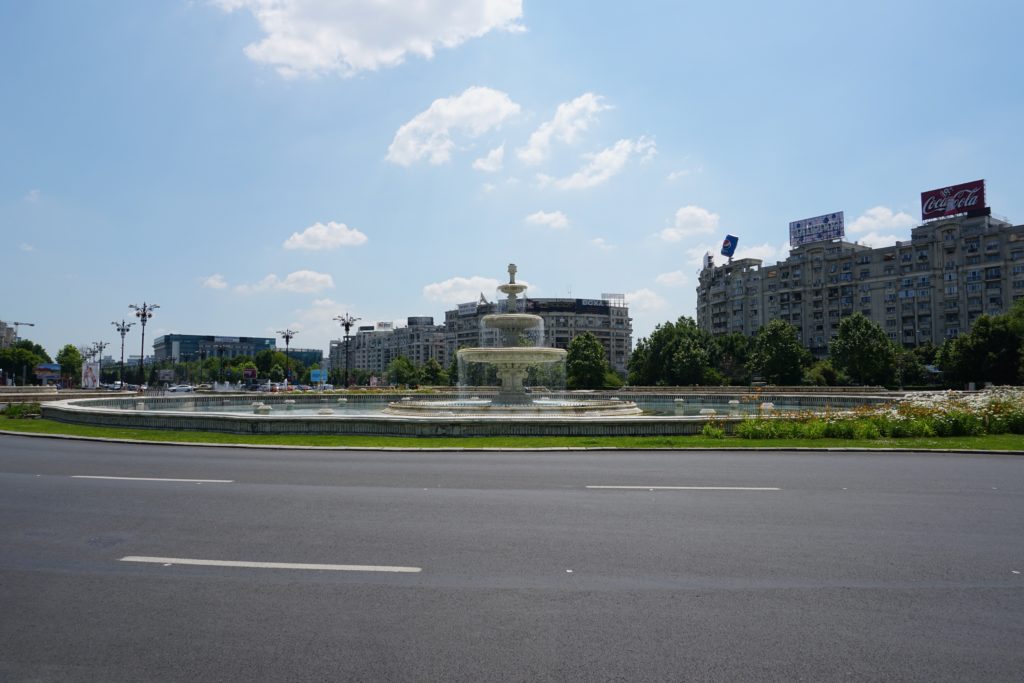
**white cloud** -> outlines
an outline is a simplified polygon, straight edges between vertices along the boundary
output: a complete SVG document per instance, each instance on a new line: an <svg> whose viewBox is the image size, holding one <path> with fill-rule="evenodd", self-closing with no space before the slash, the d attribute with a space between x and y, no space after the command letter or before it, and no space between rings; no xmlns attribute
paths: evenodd
<svg viewBox="0 0 1024 683"><path fill-rule="evenodd" d="M877 232L883 230L900 230L915 226L919 223L914 217L904 212L895 213L889 208L882 206L877 206L868 210L847 226L851 233L862 233Z"/></svg>
<svg viewBox="0 0 1024 683"><path fill-rule="evenodd" d="M246 47L245 54L254 61L274 66L284 78L338 74L345 76L400 65L409 54L431 59L437 48L452 48L494 30L521 31L522 0L446 0L442 2L424 2L420 0L400 0L368 2L359 0L211 0L225 11L247 10L253 15L265 35L263 39Z"/></svg>
<svg viewBox="0 0 1024 683"><path fill-rule="evenodd" d="M909 239L910 235L909 229L917 225L918 221L911 215L904 212L894 212L886 206L876 206L866 211L860 216L846 226L850 233L857 234L856 241L861 244L874 248L894 245L897 241Z"/></svg>
<svg viewBox="0 0 1024 683"><path fill-rule="evenodd" d="M559 105L553 118L543 123L532 133L526 146L517 150L517 156L524 164L535 165L541 163L549 156L552 139L571 144L576 140L580 133L584 132L595 119L598 113L611 107L603 102L603 97L590 93L586 93L570 101Z"/></svg>
<svg viewBox="0 0 1024 683"><path fill-rule="evenodd" d="M460 132L470 137L477 137L490 130L499 127L507 119L520 113L520 106L512 101L506 93L482 86L472 86L459 95L435 100L428 108L400 127L388 149L387 160L406 167L426 157L431 164L437 165L448 162L455 145L451 135L455 132Z"/></svg>
<svg viewBox="0 0 1024 683"><path fill-rule="evenodd" d="M214 274L201 279L201 283L202 287L212 289L224 289L228 287L227 282L221 274Z"/></svg>
<svg viewBox="0 0 1024 683"><path fill-rule="evenodd" d="M490 193L495 190L497 186L491 183L483 183L481 187L484 193Z"/></svg>
<svg viewBox="0 0 1024 683"><path fill-rule="evenodd" d="M275 274L269 274L258 283L239 285L235 287L236 291L245 294L257 293L267 291L281 291L295 293L314 293L334 287L333 278L329 274L306 270L301 270L289 274L282 280Z"/></svg>
<svg viewBox="0 0 1024 683"><path fill-rule="evenodd" d="M23 197L24 201L31 203L36 203L41 197L41 191L38 189L32 189Z"/></svg>
<svg viewBox="0 0 1024 683"><path fill-rule="evenodd" d="M568 177L557 179L542 175L537 176L542 186L553 184L556 188L565 190L574 189L585 189L601 185L622 171L631 158L638 156L644 162L656 155L656 146L653 140L642 136L635 141L627 139L620 140L613 146L595 154L583 155L589 161L583 168Z"/></svg>
<svg viewBox="0 0 1024 683"><path fill-rule="evenodd" d="M301 233L293 233L283 244L283 248L291 250L297 249L312 250L330 250L340 247L359 246L365 243L368 239L365 234L354 228L349 228L344 224L331 221L326 224L318 222L309 227Z"/></svg>
<svg viewBox="0 0 1024 683"><path fill-rule="evenodd" d="M689 283L689 279L685 273L679 270L669 272L660 274L656 277L656 281L660 284L668 286L684 286Z"/></svg>
<svg viewBox="0 0 1024 683"><path fill-rule="evenodd" d="M569 224L569 220L563 212L559 211L550 212L538 211L529 215L525 219L527 223L545 226L558 230L568 228Z"/></svg>
<svg viewBox="0 0 1024 683"><path fill-rule="evenodd" d="M762 260L765 265L773 264L783 260L788 257L789 248L787 242L777 246L766 243L747 247L738 247L733 259L753 258Z"/></svg>
<svg viewBox="0 0 1024 683"><path fill-rule="evenodd" d="M677 180L691 175L695 175L703 173L703 166L698 166L691 169L680 169L670 172L665 179L670 182L673 182Z"/></svg>
<svg viewBox="0 0 1024 683"><path fill-rule="evenodd" d="M626 293L625 297L631 312L648 312L661 310L667 307L667 300L652 290L644 288L635 291Z"/></svg>
<svg viewBox="0 0 1024 683"><path fill-rule="evenodd" d="M905 240L909 239L907 235L886 234L882 234L875 232L871 232L866 234L857 236L856 241L858 243L873 248L877 248L895 245L897 241Z"/></svg>
<svg viewBox="0 0 1024 683"><path fill-rule="evenodd" d="M701 207L693 205L688 205L678 209L675 215L673 226L662 230L659 235L664 241L677 242L698 235L713 234L718 228L720 216Z"/></svg>
<svg viewBox="0 0 1024 683"><path fill-rule="evenodd" d="M504 145L501 145L488 153L485 157L475 160L472 166L474 170L483 172L492 173L500 171L503 167Z"/></svg>
<svg viewBox="0 0 1024 683"><path fill-rule="evenodd" d="M457 276L441 282L426 285L423 289L423 294L426 299L448 305L478 301L481 293L491 301L494 297L494 293L499 283L496 279L479 276L465 277Z"/></svg>
<svg viewBox="0 0 1024 683"><path fill-rule="evenodd" d="M302 331L300 346L308 348L321 348L325 350L329 348L331 339L340 339L343 334L343 330L333 318L343 313L351 311L355 317L362 317L349 306L336 302L329 298L321 298L312 300L310 305L304 308L298 308L293 311L293 319L286 327Z"/></svg>
<svg viewBox="0 0 1024 683"><path fill-rule="evenodd" d="M35 247L28 243L20 243L20 250L24 252L35 252Z"/></svg>
<svg viewBox="0 0 1024 683"><path fill-rule="evenodd" d="M610 251L618 248L614 245L607 243L604 238L599 237L590 240L591 245L603 251Z"/></svg>

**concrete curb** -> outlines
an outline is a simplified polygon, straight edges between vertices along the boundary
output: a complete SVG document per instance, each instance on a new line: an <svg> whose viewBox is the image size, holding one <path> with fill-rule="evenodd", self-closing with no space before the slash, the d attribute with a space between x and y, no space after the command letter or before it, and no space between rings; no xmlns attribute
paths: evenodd
<svg viewBox="0 0 1024 683"><path fill-rule="evenodd" d="M95 437L0 430L0 435L142 445L279 450L342 451L427 452L553 452L598 451L614 452L627 451L662 452L688 452L711 451L738 452L818 452L931 453L1001 455L1024 456L1024 450L996 450L897 448L816 447L750 447L724 446L720 448L701 447L679 447L623 448L611 446L566 446L516 448L512 447L408 447L386 446L314 446L267 444L230 444L220 443L153 441L104 437Z"/></svg>

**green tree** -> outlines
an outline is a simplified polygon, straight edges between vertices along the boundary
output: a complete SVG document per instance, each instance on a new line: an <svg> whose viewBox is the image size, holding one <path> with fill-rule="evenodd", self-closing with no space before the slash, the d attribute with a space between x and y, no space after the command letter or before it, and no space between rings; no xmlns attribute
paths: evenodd
<svg viewBox="0 0 1024 683"><path fill-rule="evenodd" d="M675 386L699 384L705 381L705 376L711 368L715 349L711 336L700 329L693 320L687 317L680 317L675 323L669 322L658 325L649 337L640 340L628 364L629 384L653 386L661 385Z"/></svg>
<svg viewBox="0 0 1024 683"><path fill-rule="evenodd" d="M284 370L281 365L275 364L269 369L268 373L269 379L273 382L279 382L283 381L284 377Z"/></svg>
<svg viewBox="0 0 1024 683"><path fill-rule="evenodd" d="M826 359L816 361L806 371L804 375L803 383L816 386L836 386L848 383L848 378L840 371L835 368L831 361Z"/></svg>
<svg viewBox="0 0 1024 683"><path fill-rule="evenodd" d="M413 387L419 385L419 374L414 364L407 358L403 356L399 356L390 362L387 369L388 380L393 384Z"/></svg>
<svg viewBox="0 0 1024 683"><path fill-rule="evenodd" d="M71 344L67 344L57 353L56 363L60 364L61 368L61 375L65 383L72 386L78 384L81 376L83 357L77 348Z"/></svg>
<svg viewBox="0 0 1024 683"><path fill-rule="evenodd" d="M836 336L829 342L829 353L834 365L846 373L853 382L860 384L879 384L892 383L895 378L896 366L896 348L880 325L859 312L841 319Z"/></svg>
<svg viewBox="0 0 1024 683"><path fill-rule="evenodd" d="M759 330L754 340L750 358L751 369L772 384L785 385L798 385L802 381L804 367L810 364L811 357L808 351L801 345L794 327L789 323L779 319L774 319Z"/></svg>
<svg viewBox="0 0 1024 683"><path fill-rule="evenodd" d="M272 349L265 349L255 354L253 360L256 366L262 375L269 375L271 368L275 365L279 366L283 369L288 365L288 359L284 352ZM231 359L226 359L229 363Z"/></svg>
<svg viewBox="0 0 1024 683"><path fill-rule="evenodd" d="M750 383L750 372L749 363L751 347L751 339L743 334L734 332L713 338L714 346L713 359L715 368L731 385L746 385Z"/></svg>
<svg viewBox="0 0 1024 683"><path fill-rule="evenodd" d="M921 354L916 353L916 349L908 349L896 347L895 352L895 375L900 387L907 385L921 385L927 380L927 371L923 362Z"/></svg>
<svg viewBox="0 0 1024 683"><path fill-rule="evenodd" d="M598 389L603 387L609 368L605 348L593 333L586 332L575 337L570 343L567 351L566 362L566 381L568 389Z"/></svg>
<svg viewBox="0 0 1024 683"><path fill-rule="evenodd" d="M50 356L40 344L27 339L22 339L15 343L12 347L26 350L38 357L42 363L51 363L53 362Z"/></svg>
<svg viewBox="0 0 1024 683"><path fill-rule="evenodd" d="M974 323L969 333L947 341L940 351L938 361L947 378L958 383L976 383L991 382L995 384L1018 384L1024 377L1022 370L1022 346L1024 335L1017 332L1016 306L1010 314L993 317L982 315Z"/></svg>
<svg viewBox="0 0 1024 683"><path fill-rule="evenodd" d="M420 368L420 375L424 384L435 386L449 385L449 377L447 372L439 362L435 358L431 358Z"/></svg>

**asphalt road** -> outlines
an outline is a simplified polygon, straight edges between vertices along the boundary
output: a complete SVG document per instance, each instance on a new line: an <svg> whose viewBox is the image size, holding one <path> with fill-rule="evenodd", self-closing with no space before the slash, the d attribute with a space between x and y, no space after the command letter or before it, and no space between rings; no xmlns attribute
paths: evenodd
<svg viewBox="0 0 1024 683"><path fill-rule="evenodd" d="M0 436L0 681L302 680L431 681L644 680L1024 680L1024 456L781 452L354 452L149 446Z"/></svg>

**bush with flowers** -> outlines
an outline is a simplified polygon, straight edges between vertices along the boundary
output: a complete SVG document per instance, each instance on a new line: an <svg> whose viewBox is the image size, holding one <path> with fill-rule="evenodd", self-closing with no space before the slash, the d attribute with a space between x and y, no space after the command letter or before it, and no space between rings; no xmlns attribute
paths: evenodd
<svg viewBox="0 0 1024 683"><path fill-rule="evenodd" d="M890 406L864 406L852 411L844 412L773 414L761 415L744 420L735 427L735 434L741 439L783 439L787 438L810 439L824 438L854 440L866 440L884 438L967 436L990 434L1024 434L1024 387L999 387L978 392L932 392L916 394Z"/></svg>

